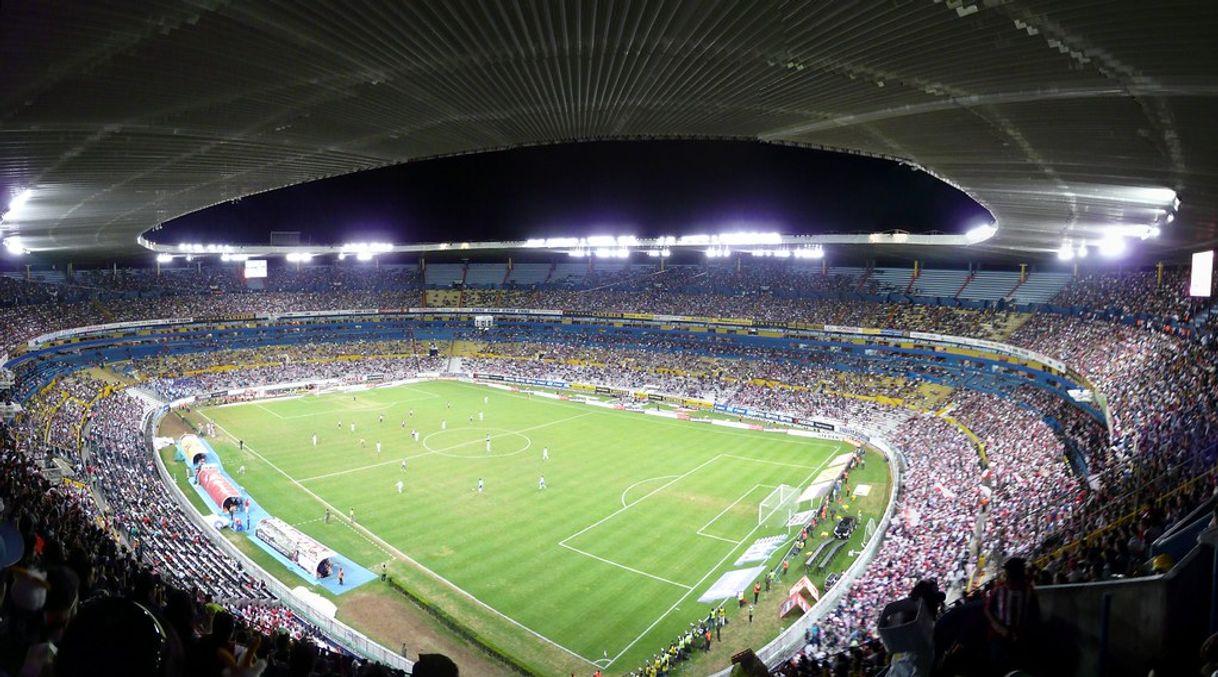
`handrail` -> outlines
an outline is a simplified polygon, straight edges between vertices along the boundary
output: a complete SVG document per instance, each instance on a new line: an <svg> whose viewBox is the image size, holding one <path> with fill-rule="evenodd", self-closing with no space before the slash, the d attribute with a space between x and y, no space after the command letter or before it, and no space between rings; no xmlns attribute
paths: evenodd
<svg viewBox="0 0 1218 677"><path fill-rule="evenodd" d="M1101 527L1096 528L1068 543L1062 545L1034 560L1033 564L1042 568L1052 560L1066 553L1071 552L1091 542L1101 536L1136 519L1141 512L1136 506L1131 510L1123 514ZM1211 475L1218 473L1218 468L1213 468L1201 474L1185 480L1168 491L1153 497L1147 497L1148 502L1158 505L1191 487L1194 484L1205 479Z"/></svg>

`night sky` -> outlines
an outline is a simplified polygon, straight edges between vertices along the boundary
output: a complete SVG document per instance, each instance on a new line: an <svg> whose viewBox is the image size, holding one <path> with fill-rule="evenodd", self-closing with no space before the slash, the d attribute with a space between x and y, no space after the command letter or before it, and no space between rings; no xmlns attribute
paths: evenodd
<svg viewBox="0 0 1218 677"><path fill-rule="evenodd" d="M891 162L843 154L745 142L692 141L569 143L416 162L274 191L191 214L167 224L151 237L164 243L195 242L267 243L270 230L301 231L303 243L328 244L362 240L401 242L522 239L530 237L606 234L648 236L747 230L777 231L787 234L876 231L898 228L916 232L932 230L961 233L991 216L964 194L926 174Z"/></svg>

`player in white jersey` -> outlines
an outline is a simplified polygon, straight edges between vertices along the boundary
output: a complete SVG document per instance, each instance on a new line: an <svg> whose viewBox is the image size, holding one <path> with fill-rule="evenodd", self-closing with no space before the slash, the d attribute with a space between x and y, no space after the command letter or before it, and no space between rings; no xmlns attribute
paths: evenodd
<svg viewBox="0 0 1218 677"><path fill-rule="evenodd" d="M378 416L378 423L382 423L384 422L384 418L383 414L379 415Z"/></svg>
<svg viewBox="0 0 1218 677"><path fill-rule="evenodd" d="M549 459L548 447L543 447L543 451L542 458L543 461L548 461Z"/></svg>
<svg viewBox="0 0 1218 677"><path fill-rule="evenodd" d="M488 433L485 438L485 448L487 453L491 453L491 437Z"/></svg>
<svg viewBox="0 0 1218 677"><path fill-rule="evenodd" d="M411 434L412 437L415 442L419 442L419 434L417 430L418 429L412 429Z"/></svg>
<svg viewBox="0 0 1218 677"><path fill-rule="evenodd" d="M316 447L318 443L318 437L316 433L315 432L312 436L312 447Z"/></svg>
<svg viewBox="0 0 1218 677"><path fill-rule="evenodd" d="M489 399L488 396L484 396L483 399L483 401L484 405L488 403Z"/></svg>
<svg viewBox="0 0 1218 677"><path fill-rule="evenodd" d="M479 494L483 492L484 486L484 482L482 478L479 478L476 490Z"/></svg>
<svg viewBox="0 0 1218 677"><path fill-rule="evenodd" d="M484 412L480 411L478 413L478 419L481 423L484 419Z"/></svg>
<svg viewBox="0 0 1218 677"><path fill-rule="evenodd" d="M355 432L356 426L354 422L353 422L351 423L350 424L350 432L353 433Z"/></svg>
<svg viewBox="0 0 1218 677"><path fill-rule="evenodd" d="M543 475L539 477L538 489L541 490L545 490L546 488L546 483Z"/></svg>
<svg viewBox="0 0 1218 677"><path fill-rule="evenodd" d="M402 480L398 480L396 484L397 493L402 494L403 492L403 487L404 485Z"/></svg>
<svg viewBox="0 0 1218 677"><path fill-rule="evenodd" d="M382 450L382 444L379 440L376 443L376 451L379 455L380 454Z"/></svg>
<svg viewBox="0 0 1218 677"><path fill-rule="evenodd" d="M403 472L407 470L407 458L403 458L402 463L401 461L400 467Z"/></svg>
<svg viewBox="0 0 1218 677"><path fill-rule="evenodd" d="M446 420L442 420L440 426L441 430L446 430L447 426L447 422Z"/></svg>

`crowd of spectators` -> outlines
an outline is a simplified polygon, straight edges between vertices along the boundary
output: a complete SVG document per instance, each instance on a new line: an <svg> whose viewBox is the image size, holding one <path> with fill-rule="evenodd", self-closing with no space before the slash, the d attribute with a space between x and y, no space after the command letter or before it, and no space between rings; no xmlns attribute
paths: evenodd
<svg viewBox="0 0 1218 677"><path fill-rule="evenodd" d="M1123 316L1135 316L1188 323L1195 314L1209 305L1208 301L1188 296L1190 270L1183 268L1165 268L1161 276L1157 270L1133 270L1089 273L1076 278L1055 297L1054 305L1078 308L1089 314L1111 311Z"/></svg>
<svg viewBox="0 0 1218 677"><path fill-rule="evenodd" d="M252 623L242 622L222 608L196 579L176 586L155 563L141 558L130 544L99 524L82 505L88 499L46 479L31 457L18 451L11 429L0 425L0 494L5 500L0 512L0 530L4 530L4 557L0 562L0 574L7 585L0 585L0 672L12 675L54 674L63 677L103 674L152 675L196 675L200 677L275 675L377 676L395 674L382 666L365 664L348 655L331 651L291 621L287 631L261 632L257 615ZM158 483L154 482L131 490L136 494Z"/></svg>
<svg viewBox="0 0 1218 677"><path fill-rule="evenodd" d="M1003 341L1059 359L1086 377L1106 399L1111 430L1067 402L1033 391L1008 399L962 392L952 396L952 414L982 438L988 468L960 432L940 417L899 412L856 395L909 399L922 385L910 375L834 371L819 358L719 341L713 336L628 341L611 335L589 335L579 346L493 334L480 354L464 360L463 370L642 387L764 410L874 423L911 462L893 523L876 558L823 623L824 638L812 653L868 638L878 606L926 575L958 586L981 551L998 557L1021 552L1040 558L1042 580L1078 581L1139 573L1152 539L1213 492L1213 480L1194 481L1212 462L1218 435L1218 377L1213 343L1204 335L1160 331L1154 322L1115 322L1137 316L1188 322L1204 309L1183 296L1183 274L1169 270L1161 287L1151 273L1085 276L1062 292L1055 305L1094 310L1074 315L1035 313ZM869 326L993 338L1008 313L906 303L873 303L833 294L879 291L855 276L834 276L776 266L718 267L641 273L634 271L585 277L579 288L506 289L470 293L469 304L493 298L496 305L595 311L688 314ZM166 280L147 271L78 275L75 282L114 293L83 301L75 290L52 294L40 284L0 281L0 340L9 347L44 331L105 321L419 305L421 279L412 268L389 269L383 278L333 267L307 267L253 294L222 276ZM118 532L128 553L150 567L169 565L173 546L184 539L194 547L189 526L149 504L170 504L167 496L133 505L130 487L156 485L134 427L142 403L123 394L96 399L103 385L74 375L29 402L10 455L28 465L40 460L49 446L78 466L114 514L99 511L77 487L54 494L75 514ZM166 398L253 384L350 376L344 358L361 357L360 371L394 377L446 368L447 358L421 358L413 341L391 344L305 346L158 357L133 368L147 388ZM166 581L180 586L225 584L199 576ZM226 592L258 597L238 575ZM207 371L221 360L244 367L238 372ZM158 298L126 298L161 288ZM1146 500L1168 491L1169 501Z"/></svg>

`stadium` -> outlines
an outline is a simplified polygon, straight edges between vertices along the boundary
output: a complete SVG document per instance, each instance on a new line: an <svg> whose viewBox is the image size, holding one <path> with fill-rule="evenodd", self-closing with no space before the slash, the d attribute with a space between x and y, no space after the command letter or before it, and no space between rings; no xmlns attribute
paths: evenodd
<svg viewBox="0 0 1218 677"><path fill-rule="evenodd" d="M0 419L0 675L1049 675L1208 675L1218 672L1218 379L1212 278L1218 230L1218 59L1211 35L1218 9L1203 3L926 3L564 2L5 4L0 124ZM400 170L418 184L410 227L328 231L326 209L356 209ZM727 204L722 192L770 196L762 177L792 187L768 218L705 218L684 203ZM568 193L583 213L678 213L680 218L546 220L547 193ZM819 188L750 169L757 155L825 167ZM967 219L883 228L943 196L966 202ZM836 204L835 219L771 217L799 199ZM844 177L854 171L886 179L854 189ZM296 225L267 217L275 199ZM361 194L331 187L366 180ZM612 178L594 169L613 154Z"/></svg>

